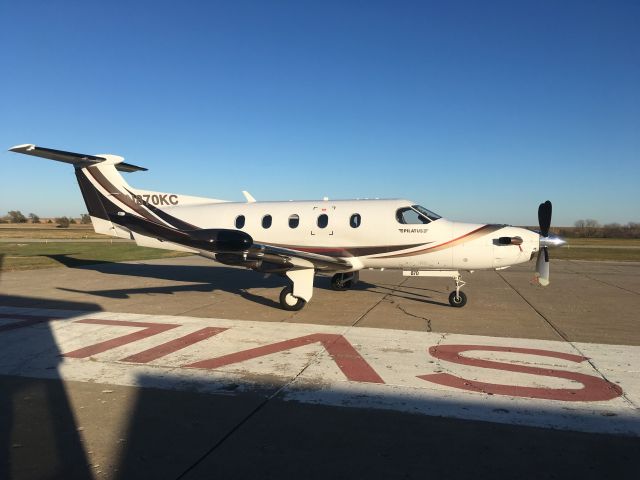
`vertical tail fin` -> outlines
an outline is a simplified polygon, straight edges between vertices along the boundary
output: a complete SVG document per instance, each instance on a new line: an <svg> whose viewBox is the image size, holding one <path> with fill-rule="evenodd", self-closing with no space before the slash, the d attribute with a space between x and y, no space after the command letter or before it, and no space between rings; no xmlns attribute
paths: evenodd
<svg viewBox="0 0 640 480"><path fill-rule="evenodd" d="M119 171L133 172L146 169L125 163L123 158L115 155L87 155L44 148L29 144L12 147L10 151L36 156L73 164L76 171L76 177L96 232L135 240L138 245L212 255L219 252L238 251L246 251L253 243L253 239L247 234L238 230L202 228L191 224L177 217L178 206L216 203L223 202L219 200L134 189L124 180Z"/></svg>
<svg viewBox="0 0 640 480"><path fill-rule="evenodd" d="M223 202L221 200L142 190L133 188L125 181L120 172L146 171L147 169L124 162L124 157L108 154L90 155L39 147L32 144L26 144L9 148L13 152L50 159L74 165L76 172L76 177L95 231L104 234L138 241L139 233L135 234L127 226L132 220L138 224L149 222L159 227L181 230L195 230L197 227L178 218L172 210L179 206Z"/></svg>

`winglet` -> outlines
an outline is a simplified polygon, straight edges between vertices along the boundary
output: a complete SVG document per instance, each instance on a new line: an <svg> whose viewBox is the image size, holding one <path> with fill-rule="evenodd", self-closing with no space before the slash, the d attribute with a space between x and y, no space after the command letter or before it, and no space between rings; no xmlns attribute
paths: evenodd
<svg viewBox="0 0 640 480"><path fill-rule="evenodd" d="M247 191L242 191L242 193L246 199L247 201L247 203L255 203L256 201L256 199Z"/></svg>
<svg viewBox="0 0 640 480"><path fill-rule="evenodd" d="M26 151L31 151L35 149L37 147L33 144L23 144L21 145L17 145L12 147L7 150L10 151L17 152Z"/></svg>

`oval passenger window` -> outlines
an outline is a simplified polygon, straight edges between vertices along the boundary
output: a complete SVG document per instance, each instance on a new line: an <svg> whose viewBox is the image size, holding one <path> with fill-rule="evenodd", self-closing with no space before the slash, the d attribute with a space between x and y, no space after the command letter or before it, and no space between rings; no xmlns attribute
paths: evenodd
<svg viewBox="0 0 640 480"><path fill-rule="evenodd" d="M272 223L272 216L267 214L262 219L262 227L266 229L270 228L270 227Z"/></svg>
<svg viewBox="0 0 640 480"><path fill-rule="evenodd" d="M293 214L289 216L288 223L290 228L297 228L299 225L299 217L297 214Z"/></svg>
<svg viewBox="0 0 640 480"><path fill-rule="evenodd" d="M245 216L243 215L239 215L235 220L235 226L237 229L241 229L244 227L245 223Z"/></svg>
<svg viewBox="0 0 640 480"><path fill-rule="evenodd" d="M318 216L317 223L318 227L322 229L322 228L326 228L328 224L328 217L326 214L322 214Z"/></svg>
<svg viewBox="0 0 640 480"><path fill-rule="evenodd" d="M354 213L350 218L350 226L353 228L358 228L361 224L361 218L360 214Z"/></svg>

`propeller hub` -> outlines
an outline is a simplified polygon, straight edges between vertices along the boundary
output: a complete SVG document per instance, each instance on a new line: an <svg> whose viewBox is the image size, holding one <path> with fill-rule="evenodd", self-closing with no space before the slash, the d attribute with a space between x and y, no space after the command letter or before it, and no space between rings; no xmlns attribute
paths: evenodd
<svg viewBox="0 0 640 480"><path fill-rule="evenodd" d="M539 242L541 248L552 247L558 247L566 244L567 242L562 238L558 236L550 235L552 236L541 236Z"/></svg>

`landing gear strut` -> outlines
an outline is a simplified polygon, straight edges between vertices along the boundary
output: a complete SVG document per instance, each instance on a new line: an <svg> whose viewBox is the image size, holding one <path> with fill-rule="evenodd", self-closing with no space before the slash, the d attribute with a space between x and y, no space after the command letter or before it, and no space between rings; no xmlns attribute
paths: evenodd
<svg viewBox="0 0 640 480"><path fill-rule="evenodd" d="M449 298L449 302L452 307L460 308L466 305L467 301L467 297L465 293L460 290L465 284L460 275L455 277L456 289L450 293Z"/></svg>
<svg viewBox="0 0 640 480"><path fill-rule="evenodd" d="M359 279L359 272L349 272L347 273L338 273L332 276L331 283L331 289L338 291L343 291L349 289L357 283Z"/></svg>

